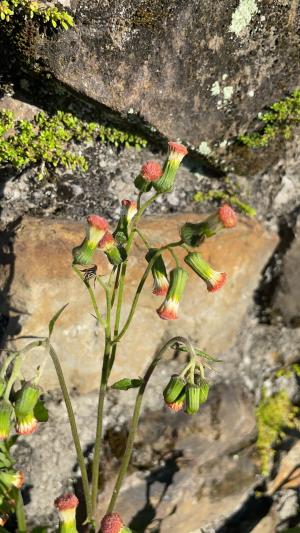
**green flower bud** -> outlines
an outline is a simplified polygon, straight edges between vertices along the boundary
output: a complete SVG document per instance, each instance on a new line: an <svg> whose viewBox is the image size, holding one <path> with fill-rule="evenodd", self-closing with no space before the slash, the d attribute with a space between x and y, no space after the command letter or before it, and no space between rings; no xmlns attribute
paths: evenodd
<svg viewBox="0 0 300 533"><path fill-rule="evenodd" d="M15 404L16 426L16 430L18 434L25 435L32 433L36 430L37 426L37 421L34 415L34 409L41 393L40 387L29 382L24 385L20 391L18 391L17 398Z"/></svg>
<svg viewBox="0 0 300 533"><path fill-rule="evenodd" d="M200 402L201 404L206 402L208 397L209 389L209 385L205 379L204 379L199 375L195 375L194 379L196 384L200 387Z"/></svg>
<svg viewBox="0 0 300 533"><path fill-rule="evenodd" d="M116 266L125 261L127 257L126 251L121 245L117 245L114 238L110 232L106 232L106 233L99 243L98 245L99 249L103 251L112 265Z"/></svg>
<svg viewBox="0 0 300 533"><path fill-rule="evenodd" d="M160 296L164 296L168 293L169 283L167 273L164 261L160 254L156 259L152 266L151 270L153 278L153 291L152 289L153 294ZM152 247L148 252L145 257L148 262L149 262L158 250Z"/></svg>
<svg viewBox="0 0 300 533"><path fill-rule="evenodd" d="M163 392L164 400L165 398L166 403L171 403L175 402L180 395L185 386L185 382L183 378L176 374L172 375L170 380Z"/></svg>
<svg viewBox="0 0 300 533"><path fill-rule="evenodd" d="M188 274L185 270L180 267L177 267L170 271L170 282L168 291L164 301L161 306L157 310L159 317L165 320L173 320L178 318L178 311L179 303L183 295L184 290L186 282L188 278Z"/></svg>
<svg viewBox="0 0 300 533"><path fill-rule="evenodd" d="M0 401L0 440L4 440L8 438L9 436L11 424L11 419L13 411L13 408L11 404L7 401L3 399L1 400Z"/></svg>
<svg viewBox="0 0 300 533"><path fill-rule="evenodd" d="M5 391L6 387L6 381L2 378L0 376L0 397L1 399Z"/></svg>
<svg viewBox="0 0 300 533"><path fill-rule="evenodd" d="M97 215L88 215L87 220L86 237L80 246L75 247L72 251L73 257L73 264L86 265L92 263L93 257L94 252L99 242L102 238L106 232L108 228L108 222L103 218Z"/></svg>
<svg viewBox="0 0 300 533"><path fill-rule="evenodd" d="M200 386L195 384L188 383L186 387L186 407L185 412L188 414L194 414L198 412L200 405L200 394L201 396L200 390Z"/></svg>
<svg viewBox="0 0 300 533"><path fill-rule="evenodd" d="M180 232L181 237L184 243L192 247L198 247L205 239L213 236L222 229L233 228L237 222L237 217L233 209L228 204L224 204L212 215L200 223L187 223L182 226Z"/></svg>
<svg viewBox="0 0 300 533"><path fill-rule="evenodd" d="M174 185L176 174L182 160L188 151L184 146L175 142L169 141L168 143L169 147L169 151L168 158L163 168L163 174L158 180L153 182L153 185L157 192L161 193L170 192L172 191Z"/></svg>
<svg viewBox="0 0 300 533"><path fill-rule="evenodd" d="M200 253L196 252L190 252L184 259L185 263L189 265L198 276L206 282L208 292L214 292L218 290L225 284L227 277L226 272L219 272L214 270L202 257Z"/></svg>

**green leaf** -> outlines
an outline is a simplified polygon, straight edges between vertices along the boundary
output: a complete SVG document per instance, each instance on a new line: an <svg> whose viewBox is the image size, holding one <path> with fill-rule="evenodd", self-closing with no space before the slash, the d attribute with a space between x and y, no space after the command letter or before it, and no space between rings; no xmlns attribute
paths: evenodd
<svg viewBox="0 0 300 533"><path fill-rule="evenodd" d="M49 324L49 338L50 338L54 328L56 321L57 321L64 310L68 305L68 303L67 303L57 311L50 321Z"/></svg>
<svg viewBox="0 0 300 533"><path fill-rule="evenodd" d="M199 349L194 347L194 348L196 355L205 359L208 361L213 362L223 362L222 360L218 359ZM180 345L176 343L175 343L170 347L174 349L174 350L178 350L184 352L188 352L188 350L185 345Z"/></svg>
<svg viewBox="0 0 300 533"><path fill-rule="evenodd" d="M124 378L112 384L111 388L117 390L127 390L133 388L137 388L141 386L143 382L142 378L138 379Z"/></svg>
<svg viewBox="0 0 300 533"><path fill-rule="evenodd" d="M34 527L31 531L31 533L47 533L48 529L48 527L46 526L36 526L38 527Z"/></svg>
<svg viewBox="0 0 300 533"><path fill-rule="evenodd" d="M34 408L34 415L38 422L47 422L49 418L48 410L47 409L42 401L42 400L39 399L35 407Z"/></svg>

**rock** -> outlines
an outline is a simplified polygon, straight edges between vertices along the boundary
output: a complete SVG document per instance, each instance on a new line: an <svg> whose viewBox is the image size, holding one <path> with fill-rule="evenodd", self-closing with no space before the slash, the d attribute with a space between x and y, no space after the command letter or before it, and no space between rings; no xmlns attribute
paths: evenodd
<svg viewBox="0 0 300 533"><path fill-rule="evenodd" d="M72 2L75 24L75 29L39 36L30 28L22 33L22 50L27 59L38 61L41 68L80 95L116 112L128 120L150 125L151 129L174 139L179 138L195 147L205 157L223 157L229 141L245 131L264 107L281 98L299 85L298 57L299 45L297 2L261 3L256 0L228 0L226 4L210 1L200 5L194 0L168 2L156 0L152 2L133 0L91 0L88 4L83 0ZM271 154L251 153L245 149L239 157L249 170L258 166L268 168L271 160L276 160L281 143L276 143Z"/></svg>
<svg viewBox="0 0 300 533"><path fill-rule="evenodd" d="M274 299L274 309L280 312L286 324L293 327L297 327L300 326L300 285L298 279L298 267L300 259L300 220L299 218L295 232L295 238L292 243L283 260L282 273Z"/></svg>
<svg viewBox="0 0 300 533"><path fill-rule="evenodd" d="M264 517L252 531L252 533L276 533L276 516L274 512L271 512L270 514Z"/></svg>
<svg viewBox="0 0 300 533"><path fill-rule="evenodd" d="M53 342L60 356L68 384L83 392L93 390L98 384L99 359L103 346L103 337L93 316L93 310L86 290L71 270L71 249L81 241L84 233L82 224L69 221L56 221L25 218L17 232L11 257L12 265L6 265L8 279L14 271L12 283L9 290L11 312L2 302L1 313L10 315L7 336L14 336L20 327L22 338L9 344L19 348L27 343L26 336L46 336L48 322L58 309L69 301L69 305L57 323L53 338ZM236 340L242 320L246 313L262 269L278 240L275 236L266 232L258 223L242 219L237 228L222 233L204 243L202 249L204 257L216 268L227 271L229 279L224 288L217 293L208 293L203 282L191 273L180 311L180 319L174 323L166 322L159 319L155 311L162 299L152 295L150 279L143 291L136 314L131 325L131 332L122 340L112 380L120 379L126 375L139 376L155 351L166 339L178 334L187 335L203 349L218 356L230 348ZM141 227L147 237L155 246L178 239L178 229L184 221L199 219L194 215L181 215L173 217L147 219ZM145 268L144 249L137 243L130 264L123 319L128 314L138 280ZM57 387L56 375L49 360L42 378L43 385L47 390ZM25 372L28 377L44 355L40 350L34 350L25 356L28 366ZM100 273L109 272L106 260L99 254ZM166 255L168 268L172 263L172 259ZM228 353L228 372L232 371ZM183 257L182 249L178 256Z"/></svg>
<svg viewBox="0 0 300 533"><path fill-rule="evenodd" d="M279 470L275 478L269 483L268 490L268 494L272 495L281 487L289 489L290 488L298 488L300 485L300 442L296 442L292 448L289 451L283 458L280 464Z"/></svg>

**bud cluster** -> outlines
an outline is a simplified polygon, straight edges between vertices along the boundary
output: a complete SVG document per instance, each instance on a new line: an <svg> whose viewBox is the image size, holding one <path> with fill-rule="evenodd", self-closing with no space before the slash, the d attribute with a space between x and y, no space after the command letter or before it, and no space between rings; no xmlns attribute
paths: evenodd
<svg viewBox="0 0 300 533"><path fill-rule="evenodd" d="M164 399L165 403L169 409L175 412L182 410L184 407L186 414L197 414L201 404L205 403L207 399L209 390L209 385L202 375L195 371L192 377L189 375L188 381L181 375L176 374L172 375L168 383L163 392Z"/></svg>

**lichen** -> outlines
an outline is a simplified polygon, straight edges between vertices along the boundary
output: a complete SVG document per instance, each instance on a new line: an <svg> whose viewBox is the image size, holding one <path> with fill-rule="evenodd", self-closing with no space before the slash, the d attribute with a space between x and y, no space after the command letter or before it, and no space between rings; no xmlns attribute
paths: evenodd
<svg viewBox="0 0 300 533"><path fill-rule="evenodd" d="M273 447L279 443L284 437L288 428L293 428L297 427L296 417L298 413L299 409L293 405L286 391L282 390L268 398L263 388L261 399L255 411L258 432L257 443L257 448L260 458L262 474L266 476L269 474L271 461L275 451Z"/></svg>
<svg viewBox="0 0 300 533"><path fill-rule="evenodd" d="M239 36L249 24L253 16L258 12L258 8L257 4L255 0L240 0L239 5L232 15L232 19L231 24L228 30L233 33L237 36Z"/></svg>
<svg viewBox="0 0 300 533"><path fill-rule="evenodd" d="M281 135L284 139L290 139L293 131L293 127L300 123L300 90L296 89L288 96L280 101L276 102L267 108L266 112L258 114L258 118L262 121L263 125L258 131L249 134L241 135L237 138L239 142L251 148L262 148L267 146L272 140Z"/></svg>
<svg viewBox="0 0 300 533"><path fill-rule="evenodd" d="M232 97L234 89L233 86L225 86L223 90L223 96L225 101L230 100Z"/></svg>
<svg viewBox="0 0 300 533"><path fill-rule="evenodd" d="M220 85L218 81L216 81L212 84L211 89L211 94L214 96L216 96L220 94L221 90Z"/></svg>
<svg viewBox="0 0 300 533"><path fill-rule="evenodd" d="M200 154L207 156L211 154L212 150L211 149L206 141L202 141L199 146L198 150Z"/></svg>

